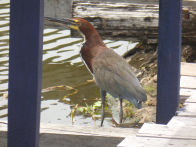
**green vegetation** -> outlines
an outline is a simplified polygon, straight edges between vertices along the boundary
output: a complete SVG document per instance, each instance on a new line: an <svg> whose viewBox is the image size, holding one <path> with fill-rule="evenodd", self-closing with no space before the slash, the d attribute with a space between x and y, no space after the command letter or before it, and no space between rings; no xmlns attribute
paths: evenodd
<svg viewBox="0 0 196 147"><path fill-rule="evenodd" d="M143 87L147 94L151 95L156 92L156 87L155 87L151 85L146 85Z"/></svg>
<svg viewBox="0 0 196 147"><path fill-rule="evenodd" d="M101 108L101 102L100 100L96 102L91 105L86 104L86 106L78 106L78 104L73 108L71 113L72 123L74 123L74 119L75 115L77 115L81 114L85 116L91 116L94 121L95 126L96 124L96 116L99 115L100 115L101 111L100 112Z"/></svg>

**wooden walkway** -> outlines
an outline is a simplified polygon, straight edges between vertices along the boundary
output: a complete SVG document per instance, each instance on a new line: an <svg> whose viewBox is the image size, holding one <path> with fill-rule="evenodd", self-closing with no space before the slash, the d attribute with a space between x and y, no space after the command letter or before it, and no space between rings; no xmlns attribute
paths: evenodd
<svg viewBox="0 0 196 147"><path fill-rule="evenodd" d="M173 117L167 125L164 125L148 123L144 124L142 127L135 136L132 136L128 137L121 142L118 146L119 147L196 147L196 64L186 63L182 63L181 66L181 77L180 88L181 86L180 93L181 99L187 98L186 99L184 105L184 107L180 109L177 113L177 116Z"/></svg>

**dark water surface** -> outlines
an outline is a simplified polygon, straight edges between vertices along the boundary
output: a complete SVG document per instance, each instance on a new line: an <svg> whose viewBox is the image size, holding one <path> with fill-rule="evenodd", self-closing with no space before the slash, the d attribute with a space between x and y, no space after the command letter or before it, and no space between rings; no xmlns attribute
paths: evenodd
<svg viewBox="0 0 196 147"><path fill-rule="evenodd" d="M60 30L53 28L45 28L44 31L43 61L43 78L42 89L52 88L44 91L42 93L41 110L42 108L41 117L41 122L54 123L59 123L69 125L73 124L70 115L72 107L76 105L83 106L90 105L97 101L99 97L99 90L93 82L87 82L87 80L91 80L92 77L82 62L79 53L80 49L80 45L84 40L81 38L70 38L70 30ZM0 3L0 120L7 120L7 100L4 95L7 94L8 88L8 69L9 37L9 5L8 0L1 0ZM122 55L128 50L134 47L135 44L133 44L127 41L118 41L104 40L108 47L113 48L118 54ZM94 122L91 117L86 117L82 115L76 115L75 118L75 125L94 125ZM77 88L77 92L64 88L54 89L54 87L62 85ZM104 125L111 126L111 119L107 117ZM99 120L96 122L99 124Z"/></svg>

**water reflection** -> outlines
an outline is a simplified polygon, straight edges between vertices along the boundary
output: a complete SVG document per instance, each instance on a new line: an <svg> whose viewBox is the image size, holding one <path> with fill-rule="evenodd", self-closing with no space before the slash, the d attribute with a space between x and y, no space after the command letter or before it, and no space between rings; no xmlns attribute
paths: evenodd
<svg viewBox="0 0 196 147"><path fill-rule="evenodd" d="M44 31L43 61L43 79L42 88L45 89L51 87L62 85L67 86L74 87L77 89L77 93L72 90L62 89L54 89L46 91L43 91L42 95L41 110L41 121L51 123L61 123L71 125L72 123L70 116L71 108L77 104L81 106L89 105L94 103L99 97L99 90L96 86L95 83L91 82L84 84L87 80L91 80L93 78L89 73L86 68L81 61L79 54L80 46L83 40L82 38L70 38L70 30L60 30L53 28L45 28ZM8 65L9 23L9 5L8 0L0 1L0 116L1 120L7 120L7 99L3 95L7 93L8 87ZM115 49L117 53L121 55L125 53L129 49L135 45L127 41L118 41L104 40L108 47ZM85 117L81 115L77 115L75 118L75 124L86 125L95 125L91 117ZM104 125L111 125L110 119L106 119Z"/></svg>

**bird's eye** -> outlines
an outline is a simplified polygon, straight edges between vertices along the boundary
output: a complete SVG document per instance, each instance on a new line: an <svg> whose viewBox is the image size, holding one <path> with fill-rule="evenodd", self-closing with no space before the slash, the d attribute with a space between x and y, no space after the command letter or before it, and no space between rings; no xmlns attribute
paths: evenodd
<svg viewBox="0 0 196 147"><path fill-rule="evenodd" d="M80 25L81 24L79 20L75 19L74 22L78 25Z"/></svg>
<svg viewBox="0 0 196 147"><path fill-rule="evenodd" d="M82 24L80 22L76 22L78 23L76 24L80 26Z"/></svg>

